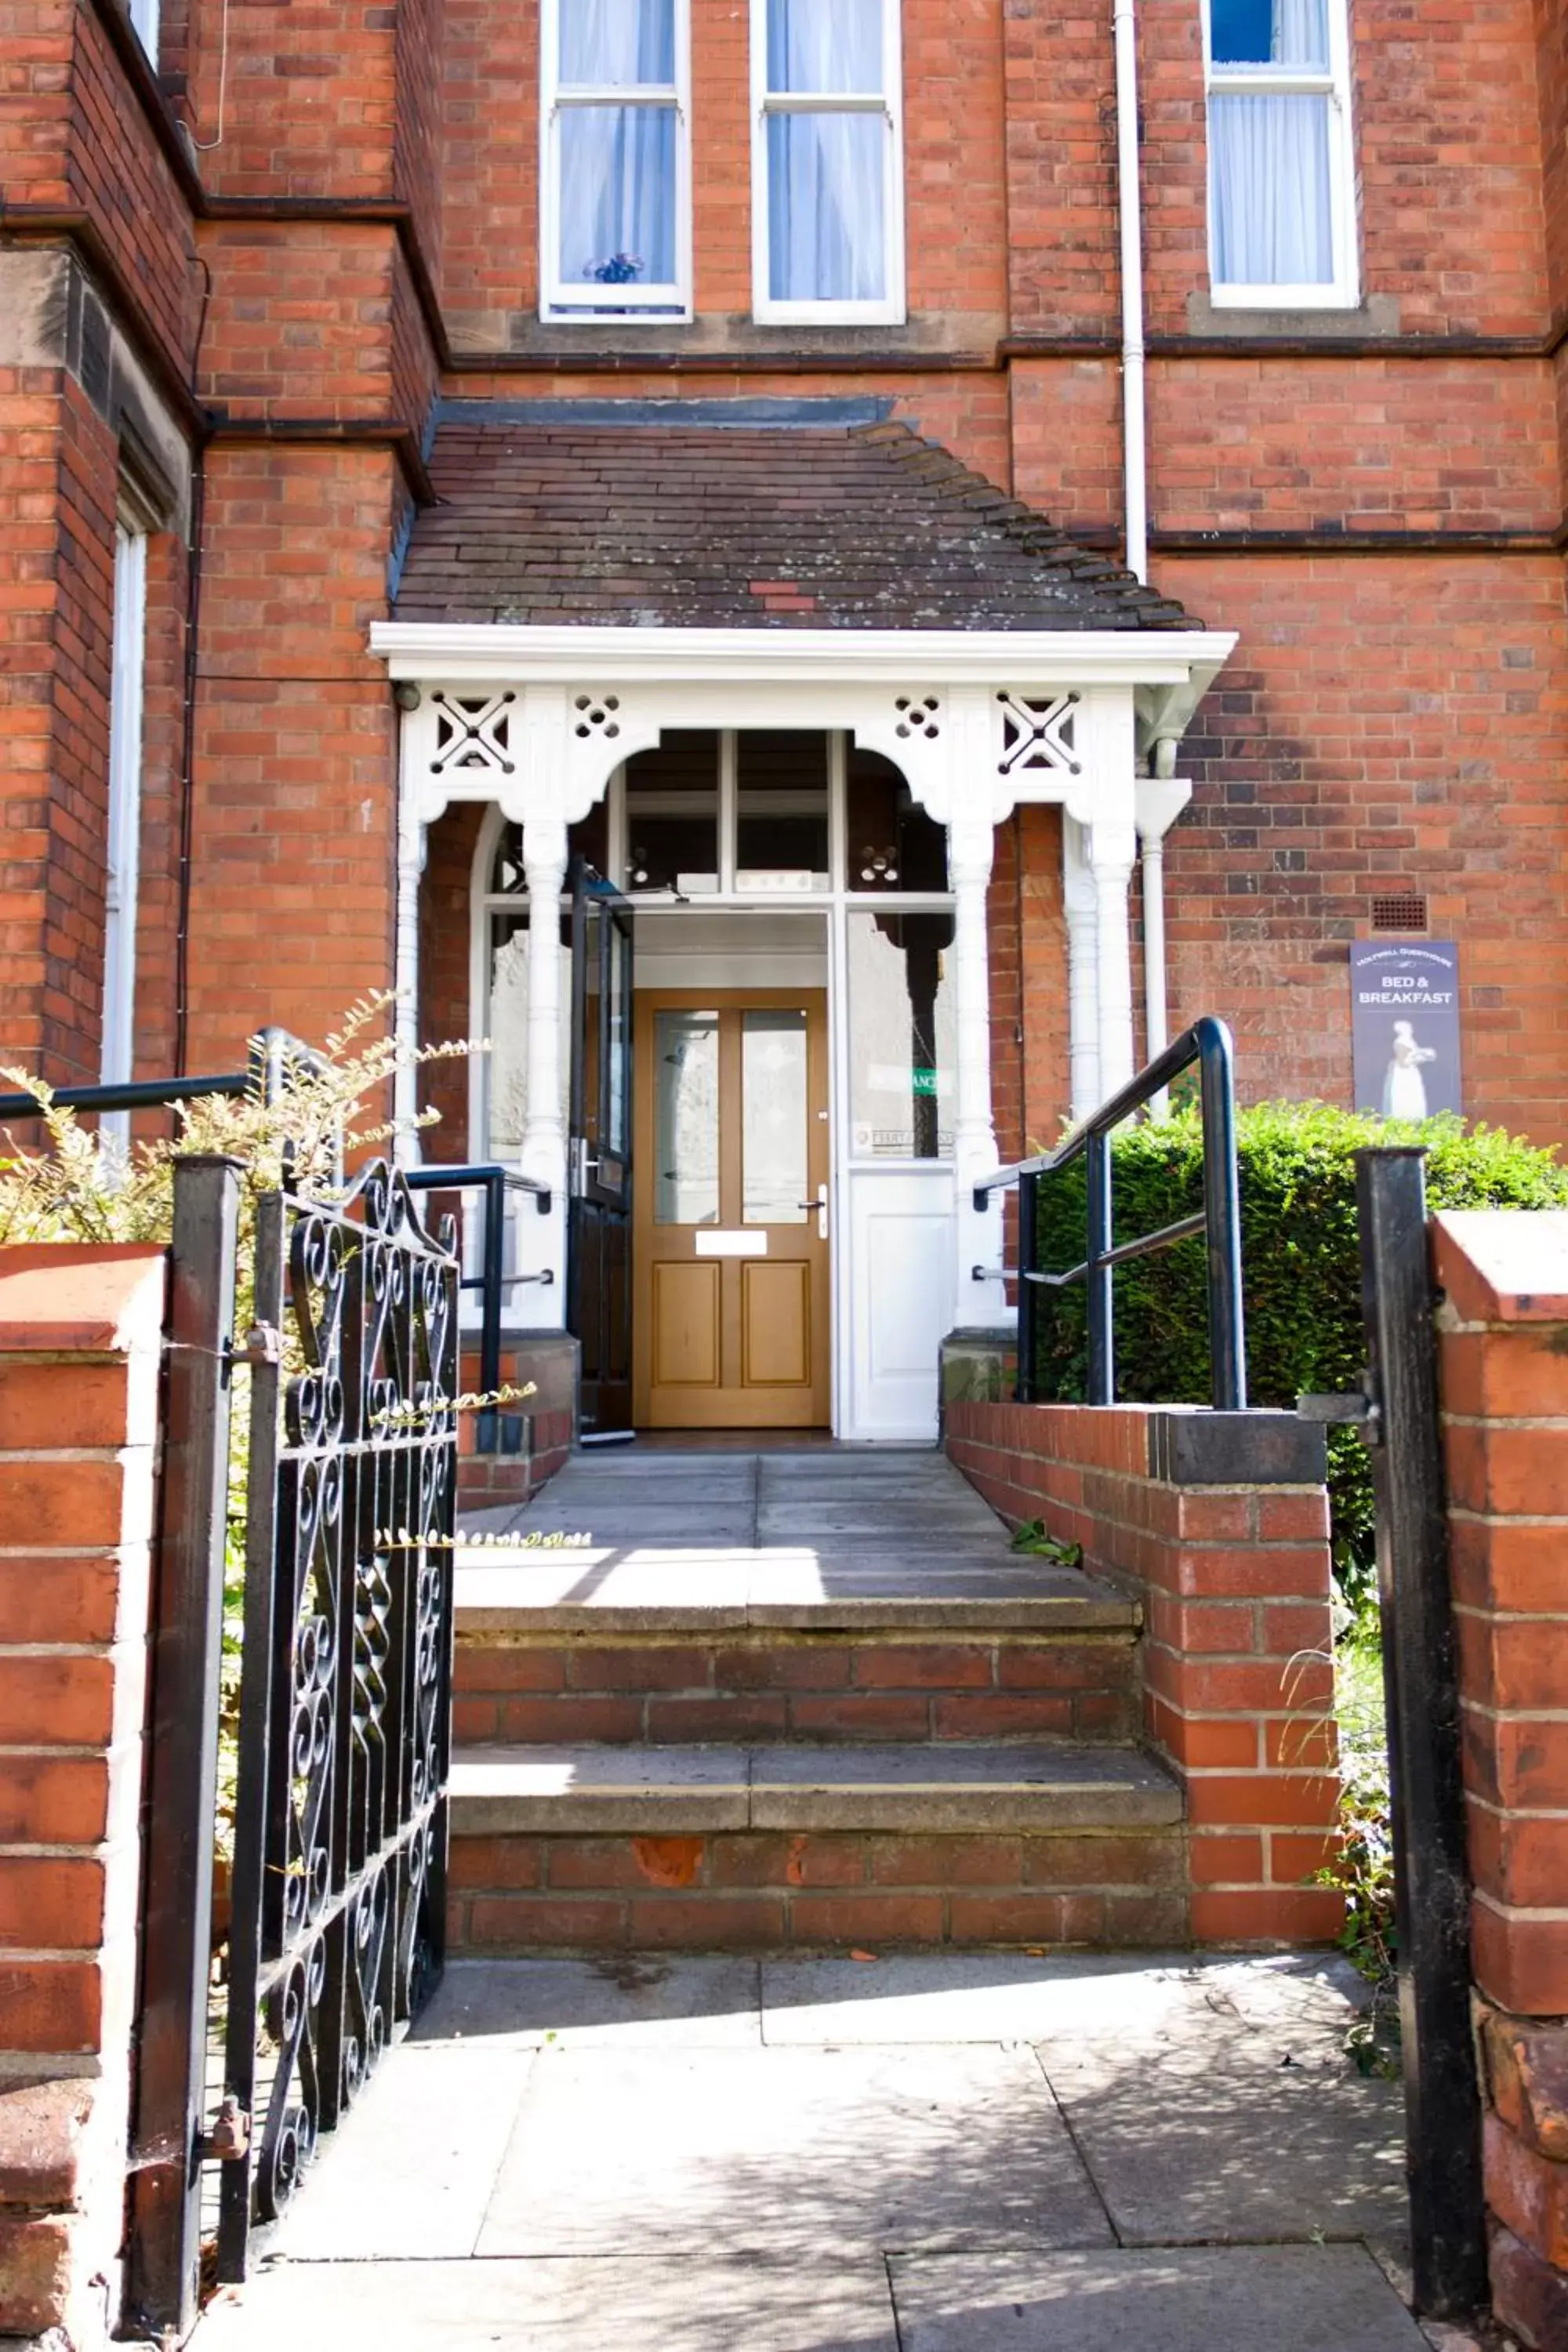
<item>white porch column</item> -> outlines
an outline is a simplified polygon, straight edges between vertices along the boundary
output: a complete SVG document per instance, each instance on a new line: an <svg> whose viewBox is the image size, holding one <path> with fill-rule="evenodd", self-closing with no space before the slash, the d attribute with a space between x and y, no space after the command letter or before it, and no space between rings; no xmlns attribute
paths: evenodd
<svg viewBox="0 0 1568 2352"><path fill-rule="evenodd" d="M567 866L567 826L562 816L532 814L524 818L522 832L523 863L530 907L528 1025L524 1133L520 1156L520 1172L563 1196L566 1179L566 1134L562 1106L560 903Z"/></svg>
<svg viewBox="0 0 1568 2352"><path fill-rule="evenodd" d="M1000 1319L1005 1313L1001 1279L1002 1224L1000 1195L984 1211L974 1210L972 1186L998 1167L998 1152L993 1116L987 896L994 853L994 834L988 797L976 794L976 805L954 815L949 825L949 874L954 899L955 1094L954 1153L956 1265L952 1322L956 1328ZM973 1269L979 1265L989 1271L977 1282Z"/></svg>
<svg viewBox="0 0 1568 2352"><path fill-rule="evenodd" d="M1090 1115L1103 1097L1100 1081L1096 887L1089 861L1087 828L1063 812L1063 885L1068 965L1069 1065L1070 1119L1076 1124Z"/></svg>
<svg viewBox="0 0 1568 2352"><path fill-rule="evenodd" d="M426 859L428 833L410 770L409 750L405 740L400 767L395 945L395 1036L402 1056L394 1076L395 1161L403 1166L418 1166L422 1157L421 1140L414 1123L417 1114L417 1073L413 1057L419 1045L419 887Z"/></svg>

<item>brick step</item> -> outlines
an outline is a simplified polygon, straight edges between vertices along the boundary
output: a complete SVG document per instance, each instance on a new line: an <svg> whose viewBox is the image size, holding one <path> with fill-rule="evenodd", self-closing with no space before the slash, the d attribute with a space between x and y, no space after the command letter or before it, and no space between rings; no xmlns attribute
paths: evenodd
<svg viewBox="0 0 1568 2352"><path fill-rule="evenodd" d="M1057 1630L947 1623L932 1626L686 1626L608 1634L596 1626L572 1633L536 1626L524 1616L509 1628L458 1626L454 1674L456 1738L460 1745L603 1742L659 1745L725 1741L1128 1740L1138 1729L1135 1612L1116 1602L1102 1612L1112 1622L1067 1622Z"/></svg>
<svg viewBox="0 0 1568 2352"><path fill-rule="evenodd" d="M1188 1930L1182 1793L1159 1765L1134 1750L1091 1744L973 1744L754 1748L506 1747L468 1750L455 1759L451 1786L450 1942L457 1952L680 1948L692 1949L1182 1943Z"/></svg>

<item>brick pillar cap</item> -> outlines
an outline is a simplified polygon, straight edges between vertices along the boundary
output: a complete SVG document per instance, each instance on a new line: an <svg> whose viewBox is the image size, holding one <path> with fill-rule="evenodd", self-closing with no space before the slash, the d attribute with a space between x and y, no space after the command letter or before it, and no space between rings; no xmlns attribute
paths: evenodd
<svg viewBox="0 0 1568 2352"><path fill-rule="evenodd" d="M0 1354L73 1353L125 1354L158 1346L163 1318L165 1251L153 1244L68 1243L26 1244L0 1248Z"/></svg>
<svg viewBox="0 0 1568 2352"><path fill-rule="evenodd" d="M1568 1323L1568 1209L1524 1210L1439 1211L1433 1219L1435 1271L1452 1307L1464 1322Z"/></svg>

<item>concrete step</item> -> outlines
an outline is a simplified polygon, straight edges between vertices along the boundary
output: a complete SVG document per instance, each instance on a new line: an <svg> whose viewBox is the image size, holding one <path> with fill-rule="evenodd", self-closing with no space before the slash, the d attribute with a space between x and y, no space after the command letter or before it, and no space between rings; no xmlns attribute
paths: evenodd
<svg viewBox="0 0 1568 2352"><path fill-rule="evenodd" d="M1175 1944L1187 1934L1182 1794L1161 1767L1134 1749L1078 1744L977 1742L915 1745L490 1748L468 1749L455 1759L451 1786L450 1940L454 1950L478 1952L679 1948L715 1950L903 1945Z"/></svg>

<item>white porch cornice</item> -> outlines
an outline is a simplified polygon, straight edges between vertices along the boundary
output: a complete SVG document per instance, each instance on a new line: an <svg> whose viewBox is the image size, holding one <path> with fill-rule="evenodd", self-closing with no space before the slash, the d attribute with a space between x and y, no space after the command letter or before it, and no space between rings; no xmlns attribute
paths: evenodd
<svg viewBox="0 0 1568 2352"><path fill-rule="evenodd" d="M1235 646L1235 633L1172 631L904 631L785 628L649 628L595 625L541 627L483 623L393 623L373 624L370 650L386 660L393 679L484 683L808 684L837 683L901 686L935 680L1005 687L1120 684L1192 688L1181 724Z"/></svg>

